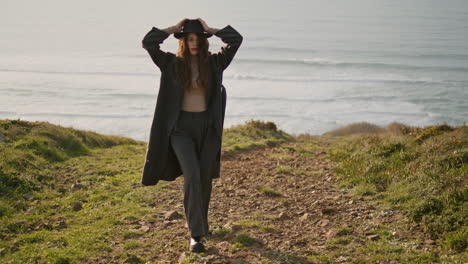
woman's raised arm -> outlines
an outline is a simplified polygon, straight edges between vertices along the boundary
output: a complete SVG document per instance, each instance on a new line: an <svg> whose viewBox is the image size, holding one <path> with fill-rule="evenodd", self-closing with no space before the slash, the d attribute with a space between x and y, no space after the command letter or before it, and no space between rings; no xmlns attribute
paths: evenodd
<svg viewBox="0 0 468 264"><path fill-rule="evenodd" d="M170 61L175 55L173 53L160 50L160 46L163 42L170 34L175 33L181 31L183 23L188 19L184 17L178 24L162 29L156 27L152 27L152 28L144 37L142 41L142 47L147 50L153 61L163 72L166 68L166 67Z"/></svg>
<svg viewBox="0 0 468 264"><path fill-rule="evenodd" d="M232 27L232 26L228 25L221 29L212 28L208 28L207 32L211 33L220 38L223 42L227 44L223 47L221 47L221 51L212 55L216 56L219 67L220 66L223 71L228 67L235 55L241 44L243 40L243 36Z"/></svg>
<svg viewBox="0 0 468 264"><path fill-rule="evenodd" d="M221 29L209 27L206 22L202 18L198 18L203 27L205 31L214 35L220 38L223 42L228 44L222 47L220 52L213 54L215 58L222 70L224 70L228 67L241 44L243 39L242 35L233 28L232 26L228 25Z"/></svg>
<svg viewBox="0 0 468 264"><path fill-rule="evenodd" d="M154 63L159 67L161 71L164 71L166 67L172 56L176 56L172 53L160 50L160 46L163 42L170 34L170 26L164 30L162 30L156 27L152 27L152 28L144 37L142 41L142 47L147 50Z"/></svg>

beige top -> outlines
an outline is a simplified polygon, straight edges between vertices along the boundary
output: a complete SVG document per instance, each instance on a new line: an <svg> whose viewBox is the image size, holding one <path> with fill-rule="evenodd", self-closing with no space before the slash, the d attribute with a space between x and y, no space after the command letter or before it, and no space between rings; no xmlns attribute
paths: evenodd
<svg viewBox="0 0 468 264"><path fill-rule="evenodd" d="M185 89L183 97L182 106L181 108L185 111L196 112L206 111L206 101L205 94L202 88L198 85L196 81L198 77L198 73L199 73L197 64L191 64L192 76L192 87L193 91L189 91L188 89Z"/></svg>
<svg viewBox="0 0 468 264"><path fill-rule="evenodd" d="M198 69L197 64L192 64L191 68L192 72L192 87L194 91L190 92L186 89L184 92L183 98L182 107L181 107L184 111L197 112L205 111L207 107L206 104L206 98L204 92L201 87L199 87L195 80L198 78ZM178 28L174 25L163 29L162 30L170 34L178 32ZM214 34L221 29L209 27L206 31L212 34Z"/></svg>

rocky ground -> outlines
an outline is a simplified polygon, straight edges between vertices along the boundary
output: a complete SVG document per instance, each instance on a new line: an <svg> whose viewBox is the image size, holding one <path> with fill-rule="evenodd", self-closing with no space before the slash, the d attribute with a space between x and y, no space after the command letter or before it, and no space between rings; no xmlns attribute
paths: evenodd
<svg viewBox="0 0 468 264"><path fill-rule="evenodd" d="M0 161L0 191L7 194L0 197L0 263L264 263L466 263L466 237L463 224L450 236L429 237L428 227L453 227L463 216L464 192L454 192L450 203L398 190L407 187L424 190L419 181L408 183L398 177L406 173L415 180L427 175L442 175L444 186L463 182L466 128L453 129L445 127L427 128L418 134L407 136L357 136L353 142L334 136L289 136L277 130L273 123L254 122L225 131L220 178L214 179L209 212L210 234L205 237L207 253L189 253L189 233L183 208L183 176L171 182L161 181L155 186L141 186L141 172L147 143L124 138L74 130L49 124L18 121L2 121L0 125L6 140L0 148L3 157ZM392 192L377 191L364 184L375 170L387 170L395 182ZM398 201L408 197L423 200L421 215L427 222L414 222ZM434 207L433 200L444 210L442 215L425 209ZM432 164L449 164L453 169L435 168ZM425 144L412 143L414 137ZM431 155L434 149L440 149L438 155ZM450 248L461 249L458 253L451 252ZM446 247L445 241L451 242L451 247Z"/></svg>
<svg viewBox="0 0 468 264"><path fill-rule="evenodd" d="M332 165L326 154L328 143L323 140L316 140L314 144L304 144L300 141L285 143L273 147L256 149L227 155L223 153L221 175L214 183L209 212L210 235L206 237L207 254L188 253L189 236L182 205L182 197L183 177L167 185L173 192L154 192L154 199L160 203L168 204L168 210L162 211L152 218L134 222L133 229L148 232L141 239L151 239L153 244L143 250L140 256L155 263L352 263L371 263L403 263L394 259L403 251L410 254L422 254L436 248L435 242L424 236L417 226L409 226L402 215L390 210L383 209L371 198L364 196L357 198L344 189L339 187L338 178L332 171ZM138 262L138 258L129 257L126 262ZM425 241L422 245L413 241Z"/></svg>

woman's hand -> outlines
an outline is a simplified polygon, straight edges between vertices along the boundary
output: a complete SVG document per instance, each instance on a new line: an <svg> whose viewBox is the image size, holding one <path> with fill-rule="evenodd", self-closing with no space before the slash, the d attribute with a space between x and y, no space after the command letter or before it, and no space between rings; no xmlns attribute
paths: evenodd
<svg viewBox="0 0 468 264"><path fill-rule="evenodd" d="M203 19L199 18L196 19L199 20L203 27L204 31L208 32L209 28L207 24Z"/></svg>
<svg viewBox="0 0 468 264"><path fill-rule="evenodd" d="M183 26L188 18L185 18L183 19L175 25L175 26L177 30L177 32L183 31L182 30Z"/></svg>

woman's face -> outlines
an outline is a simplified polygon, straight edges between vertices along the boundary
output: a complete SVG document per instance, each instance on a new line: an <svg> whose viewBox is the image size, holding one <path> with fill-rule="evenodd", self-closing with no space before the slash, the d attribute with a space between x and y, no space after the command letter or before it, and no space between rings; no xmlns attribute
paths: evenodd
<svg viewBox="0 0 468 264"><path fill-rule="evenodd" d="M197 46L198 41L198 37L196 33L189 33L187 37L187 41L189 49L191 55L197 55L198 53L198 44Z"/></svg>

